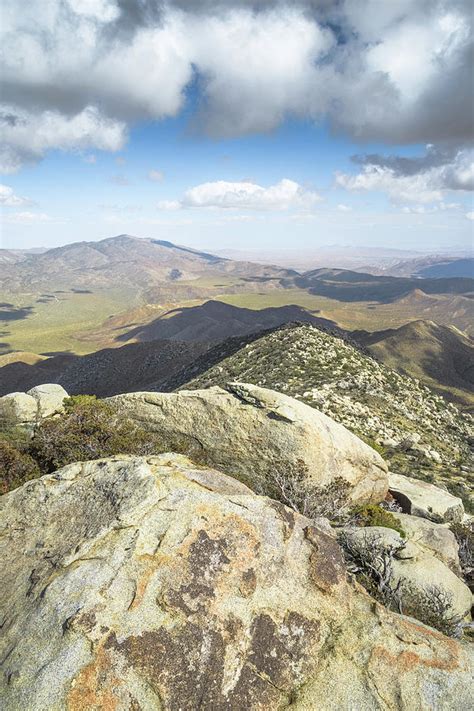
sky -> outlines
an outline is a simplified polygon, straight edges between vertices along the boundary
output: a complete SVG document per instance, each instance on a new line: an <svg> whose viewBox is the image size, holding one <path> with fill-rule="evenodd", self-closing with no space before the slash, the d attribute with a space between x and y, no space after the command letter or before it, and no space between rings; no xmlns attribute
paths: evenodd
<svg viewBox="0 0 474 711"><path fill-rule="evenodd" d="M329 244L411 249L423 252L472 248L474 227L473 70L472 5L470 0L204 0L164 2L154 0L3 0L0 20L1 48L0 162L1 248L52 247L79 240L97 240L123 233L162 239L205 249L312 249Z"/></svg>

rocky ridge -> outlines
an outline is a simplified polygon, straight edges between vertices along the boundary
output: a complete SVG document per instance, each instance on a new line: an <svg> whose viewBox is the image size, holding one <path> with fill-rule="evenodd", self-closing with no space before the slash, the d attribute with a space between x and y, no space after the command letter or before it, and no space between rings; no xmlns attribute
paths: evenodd
<svg viewBox="0 0 474 711"><path fill-rule="evenodd" d="M472 506L472 486L474 482L473 443L473 417L468 413L464 413L415 379L401 375L373 359L341 338L307 325L291 325L266 334L246 344L238 351L205 369L205 355L201 362L199 375L189 371L190 377L186 383L186 371L180 375L180 386L187 389L202 388L238 380L278 390L318 409L376 447L383 455L392 471L427 480L449 488L455 494L461 496L466 504Z"/></svg>

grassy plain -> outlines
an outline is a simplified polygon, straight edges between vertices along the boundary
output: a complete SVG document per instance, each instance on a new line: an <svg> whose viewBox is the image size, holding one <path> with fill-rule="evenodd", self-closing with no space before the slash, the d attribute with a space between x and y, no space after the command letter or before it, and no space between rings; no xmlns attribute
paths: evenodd
<svg viewBox="0 0 474 711"><path fill-rule="evenodd" d="M68 352L83 354L96 350L94 343L80 340L77 335L82 332L97 327L108 317L133 307L139 302L137 294L131 290L118 289L96 291L92 293L79 293L69 292L54 295L54 298L38 301L42 296L36 293L16 295L0 292L0 302L13 304L16 309L32 307L31 312L23 318L0 320L0 353L6 353L13 350L28 351L35 353Z"/></svg>

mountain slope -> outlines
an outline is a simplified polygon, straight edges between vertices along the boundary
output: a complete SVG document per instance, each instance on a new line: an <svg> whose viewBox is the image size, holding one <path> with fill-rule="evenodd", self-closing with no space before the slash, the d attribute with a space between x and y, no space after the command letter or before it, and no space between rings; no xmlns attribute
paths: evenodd
<svg viewBox="0 0 474 711"><path fill-rule="evenodd" d="M105 349L81 357L67 354L44 359L31 365L21 361L8 364L0 368L0 396L12 392L20 390L24 391L42 383L59 383L71 394L92 394L102 397L130 391L147 389L169 378L187 364L192 362L209 347L207 343L185 343L177 341L158 341L130 344L118 348Z"/></svg>
<svg viewBox="0 0 474 711"><path fill-rule="evenodd" d="M290 275L289 271L280 268L243 262L235 262L160 240L138 238L127 235L114 237L95 242L79 242L52 249L40 254L30 254L19 261L8 262L0 275L0 288L13 291L50 289L73 288L83 288L94 289L120 285L142 289L151 287L164 282L171 283L197 279L205 276L222 274L245 278L278 278Z"/></svg>
<svg viewBox="0 0 474 711"><path fill-rule="evenodd" d="M454 327L438 325L431 321L413 321L399 328L372 333L364 332L353 332L352 336L382 362L401 373L418 378L447 398L464 405L474 407L474 342Z"/></svg>
<svg viewBox="0 0 474 711"><path fill-rule="evenodd" d="M440 255L431 255L409 259L403 259L385 268L372 269L368 268L369 273L398 277L419 277L423 278L474 277L474 258L466 257L459 258L455 257L448 257Z"/></svg>
<svg viewBox="0 0 474 711"><path fill-rule="evenodd" d="M331 321L313 316L308 310L296 305L266 308L258 310L241 308L218 301L210 300L199 306L177 309L168 312L144 326L137 327L118 337L121 342L133 339L140 341L148 341L158 339L174 339L184 341L221 341L233 337L259 331L295 321L301 321L328 327L336 326Z"/></svg>
<svg viewBox="0 0 474 711"><path fill-rule="evenodd" d="M295 397L321 410L365 440L376 443L382 450L393 471L440 482L466 499L474 479L474 465L468 443L472 433L473 418L450 404L417 381L397 373L340 338L308 325L293 325L262 335L183 384L185 372L179 376L181 387L193 389L225 384L235 379L274 389ZM201 368L214 357L212 352L201 357Z"/></svg>

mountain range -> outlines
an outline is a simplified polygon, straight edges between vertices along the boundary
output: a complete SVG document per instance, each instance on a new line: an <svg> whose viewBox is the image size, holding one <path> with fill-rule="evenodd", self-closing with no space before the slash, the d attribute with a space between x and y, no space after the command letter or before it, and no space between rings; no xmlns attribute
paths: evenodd
<svg viewBox="0 0 474 711"><path fill-rule="evenodd" d="M226 259L185 247L175 245L168 241L133 237L125 234L95 242L79 242L37 253L30 253L17 258L11 256L11 252L0 250L0 258L4 259L5 265L0 276L0 289L7 289L13 292L39 290L56 291L60 289L100 289L121 286L142 289L164 284L170 284L218 275L229 275L240 278L279 278L293 274L291 271L266 265L258 265Z"/></svg>
<svg viewBox="0 0 474 711"><path fill-rule="evenodd" d="M399 277L322 267L301 273L271 265L233 260L173 244L167 241L121 235L98 242L80 242L45 251L21 252L0 250L0 317L3 323L0 363L0 393L45 382L61 382L72 392L88 392L104 395L152 386L160 387L177 377L179 372L200 363L261 333L292 322L307 323L345 338L400 373L411 375L466 408L473 407L473 345L469 334L474 334L474 279L464 276ZM467 259L416 258L409 268L420 271L465 268Z"/></svg>

